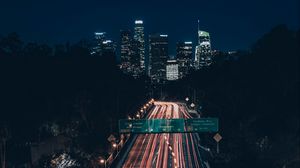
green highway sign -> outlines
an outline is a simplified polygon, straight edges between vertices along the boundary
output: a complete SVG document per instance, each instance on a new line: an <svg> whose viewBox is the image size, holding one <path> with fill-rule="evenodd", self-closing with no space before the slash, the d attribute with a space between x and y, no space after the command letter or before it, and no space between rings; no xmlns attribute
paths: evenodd
<svg viewBox="0 0 300 168"><path fill-rule="evenodd" d="M137 120L131 120L121 119L123 120L119 120L119 132L122 133L139 133L148 132L148 126L147 122L149 122L145 119Z"/></svg>
<svg viewBox="0 0 300 168"><path fill-rule="evenodd" d="M149 127L149 133L155 133L172 132L183 132L184 130L184 119L150 119L152 120L148 120Z"/></svg>
<svg viewBox="0 0 300 168"><path fill-rule="evenodd" d="M186 119L185 121L185 125L187 132L218 132L218 119L216 118L202 118L198 119Z"/></svg>
<svg viewBox="0 0 300 168"><path fill-rule="evenodd" d="M178 119L151 119L129 120L125 119L119 120L119 132L122 133L176 133L197 132L217 132L218 130L218 119L216 118L208 118L186 119L180 118Z"/></svg>

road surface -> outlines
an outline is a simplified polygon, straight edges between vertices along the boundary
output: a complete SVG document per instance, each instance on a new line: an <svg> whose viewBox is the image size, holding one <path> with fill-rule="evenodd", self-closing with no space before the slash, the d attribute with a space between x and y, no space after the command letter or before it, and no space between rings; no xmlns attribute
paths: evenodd
<svg viewBox="0 0 300 168"><path fill-rule="evenodd" d="M200 139L198 133L162 133L158 134L142 134L138 136L135 142L127 156L122 168L189 168L203 168L202 163L198 146ZM170 119L179 118L192 118L187 111L187 109L183 105L171 102L155 102L153 110L148 114L147 119L157 119L166 118Z"/></svg>

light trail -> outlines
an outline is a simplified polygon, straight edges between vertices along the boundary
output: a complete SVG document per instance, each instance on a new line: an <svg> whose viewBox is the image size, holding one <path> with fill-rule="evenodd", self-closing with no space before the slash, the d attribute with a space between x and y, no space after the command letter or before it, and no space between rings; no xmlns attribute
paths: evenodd
<svg viewBox="0 0 300 168"><path fill-rule="evenodd" d="M125 161L122 168L176 168L198 168L202 167L201 164L200 154L199 150L197 146L199 140L199 136L195 133L161 133L159 134L142 134L138 136ZM185 107L176 103L170 102L154 102L155 108L148 114L147 119L161 119L165 118L169 119L182 118L192 118Z"/></svg>

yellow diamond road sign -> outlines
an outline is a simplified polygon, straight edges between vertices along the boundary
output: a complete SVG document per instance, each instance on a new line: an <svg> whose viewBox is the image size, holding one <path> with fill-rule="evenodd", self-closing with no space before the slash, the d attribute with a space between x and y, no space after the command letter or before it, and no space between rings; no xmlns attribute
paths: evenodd
<svg viewBox="0 0 300 168"><path fill-rule="evenodd" d="M222 139L222 136L218 133L216 133L213 138L214 138L215 141L218 142Z"/></svg>
<svg viewBox="0 0 300 168"><path fill-rule="evenodd" d="M112 133L108 138L107 140L110 142L116 141L116 138Z"/></svg>

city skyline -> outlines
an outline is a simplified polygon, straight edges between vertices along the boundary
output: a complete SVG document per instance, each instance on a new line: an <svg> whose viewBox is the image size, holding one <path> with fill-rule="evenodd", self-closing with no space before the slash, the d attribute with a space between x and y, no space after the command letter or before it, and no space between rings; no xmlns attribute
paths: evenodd
<svg viewBox="0 0 300 168"><path fill-rule="evenodd" d="M213 63L214 59L213 52L218 50L212 50L210 35L207 31L200 30L199 19L197 22L197 34L198 40L194 50L193 41L183 41L179 40L176 44L176 55L169 54L170 52L169 39L167 34L156 33L148 35L148 44L145 41L145 36L147 36L144 32L144 20L135 20L134 33L133 35L130 29L124 30L120 30L120 40L118 46L119 47L114 48L114 40L111 40L111 52L116 58L119 68L126 74L132 75L135 78L146 75L150 77L152 83L164 83L168 80L177 80L185 77L193 70L197 70L208 67ZM95 56L106 56L101 50L103 47L106 33L102 32L94 32L95 36L94 39L96 42L92 48L91 54ZM119 49L117 53L115 48Z"/></svg>

